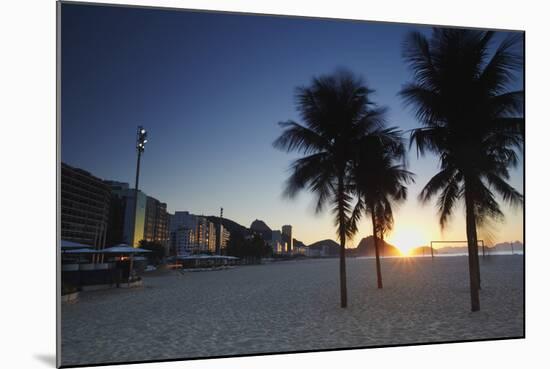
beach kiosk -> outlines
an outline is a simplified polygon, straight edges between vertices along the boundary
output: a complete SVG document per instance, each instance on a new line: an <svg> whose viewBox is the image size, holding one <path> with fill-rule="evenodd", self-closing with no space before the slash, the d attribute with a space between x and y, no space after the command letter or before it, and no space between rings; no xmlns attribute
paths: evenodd
<svg viewBox="0 0 550 369"><path fill-rule="evenodd" d="M108 255L118 256L120 258L119 261L124 261L127 256L129 260L128 279L128 287L131 283L132 272L133 268L134 256L137 254L141 254L151 252L150 250L134 247L130 246L126 244L121 244L101 250L103 254Z"/></svg>

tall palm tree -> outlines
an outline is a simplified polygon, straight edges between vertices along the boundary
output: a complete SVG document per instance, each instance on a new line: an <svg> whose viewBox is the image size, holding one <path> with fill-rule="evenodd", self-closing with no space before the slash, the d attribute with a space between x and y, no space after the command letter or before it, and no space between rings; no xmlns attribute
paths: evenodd
<svg viewBox="0 0 550 369"><path fill-rule="evenodd" d="M289 152L299 152L304 156L291 163L291 173L286 182L285 194L291 198L305 188L316 195L316 212L321 212L328 204L332 210L340 244L340 277L341 307L347 307L347 299L345 251L346 240L352 236L356 230L350 227L353 210L350 176L353 158L356 156L357 144L364 136L378 134L381 127L384 110L376 107L369 101L369 95L372 91L368 89L360 78L347 71L339 71L334 74L313 78L310 86L297 88L295 97L298 112L303 124L290 121L278 123L284 130L280 137L273 142L274 147Z"/></svg>
<svg viewBox="0 0 550 369"><path fill-rule="evenodd" d="M380 260L380 254L381 242L387 232L391 231L394 223L393 210L394 205L405 200L407 196L407 184L414 182L414 174L407 170L405 165L406 159L402 133L394 128L384 130L385 142L368 135L361 141L359 154L355 162L353 174L353 187L358 200L351 220L358 221L361 212L371 217L376 260L377 280L377 288L383 288Z"/></svg>
<svg viewBox="0 0 550 369"><path fill-rule="evenodd" d="M477 231L487 220L504 218L499 203L495 197L495 193L501 196L504 202L514 205L521 205L524 197L507 182L509 178L509 168L517 166L518 152L522 150L524 136L523 91L514 91L509 87L516 73L522 66L522 56L517 50L522 36L518 34L507 37L493 49L494 32L486 31L450 29L434 29L429 41L422 33L414 32L409 34L404 45L404 57L412 70L415 81L405 85L399 93L407 104L413 106L417 117L423 127L413 130L411 136L411 145L415 145L420 156L429 151L439 156L439 171L425 186L419 196L424 203L438 195L437 203L441 228L445 227L457 203L463 201L466 211L466 231L468 243L471 304L472 311L479 311L479 260L477 248Z"/></svg>

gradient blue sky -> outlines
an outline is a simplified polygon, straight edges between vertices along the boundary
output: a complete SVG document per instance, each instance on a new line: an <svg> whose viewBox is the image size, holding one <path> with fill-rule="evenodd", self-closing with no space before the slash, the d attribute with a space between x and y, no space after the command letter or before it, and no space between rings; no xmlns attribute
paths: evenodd
<svg viewBox="0 0 550 369"><path fill-rule="evenodd" d="M293 224L295 237L307 243L326 238L335 238L335 230L329 213L314 215L312 197L304 192L295 200L284 199L281 195L289 164L296 156L277 151L270 145L281 132L276 122L293 119L298 121L293 98L295 87L308 84L312 77L345 67L363 76L369 87L376 90L374 98L379 104L389 106L389 123L406 130L416 127L417 123L409 110L404 107L396 93L411 76L401 57L402 40L408 31L417 30L429 33L430 27L376 23L263 16L256 16L62 4L62 161L89 171L98 177L133 183L135 175L135 131L138 124L149 130L149 141L142 159L141 190L168 204L169 211L186 210L198 214L218 214L221 205L225 216L247 226L257 217L275 229L285 224ZM410 169L417 174L417 184L411 187L409 201L397 209L395 232L388 238L403 249L435 239L465 239L463 210L458 208L451 224L444 233L440 233L435 208L429 205L421 206L416 199L421 187L438 170L435 157L417 159L415 151L411 151ZM511 209L504 205L506 221L493 227L494 242L523 239L522 209ZM523 193L523 166L513 171L512 184ZM353 245L362 237L372 233L368 222L364 222ZM519 75L514 87L521 88L523 76Z"/></svg>

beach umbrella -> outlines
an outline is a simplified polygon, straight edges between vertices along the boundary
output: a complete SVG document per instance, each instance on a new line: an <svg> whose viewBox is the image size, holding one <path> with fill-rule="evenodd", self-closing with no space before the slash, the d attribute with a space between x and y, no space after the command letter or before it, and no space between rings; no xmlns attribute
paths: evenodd
<svg viewBox="0 0 550 369"><path fill-rule="evenodd" d="M180 255L176 256L176 259L179 260L186 260L193 259L194 257L187 255Z"/></svg>
<svg viewBox="0 0 550 369"><path fill-rule="evenodd" d="M66 249L61 252L64 254L93 254L100 253L103 251L99 250L95 250L88 248L81 248L77 249Z"/></svg>
<svg viewBox="0 0 550 369"><path fill-rule="evenodd" d="M61 240L61 249L88 249L92 248L92 246L84 244L66 240Z"/></svg>
<svg viewBox="0 0 550 369"><path fill-rule="evenodd" d="M148 252L152 252L149 250L144 249L140 248L136 248L125 244L120 244L107 248L106 248L101 251L105 253L124 254L134 254Z"/></svg>
<svg viewBox="0 0 550 369"><path fill-rule="evenodd" d="M76 256L77 260L77 262L81 262L81 257L85 256L94 255L100 253L101 251L88 248L71 248L67 249L62 249L62 255L66 255L70 254L72 256Z"/></svg>

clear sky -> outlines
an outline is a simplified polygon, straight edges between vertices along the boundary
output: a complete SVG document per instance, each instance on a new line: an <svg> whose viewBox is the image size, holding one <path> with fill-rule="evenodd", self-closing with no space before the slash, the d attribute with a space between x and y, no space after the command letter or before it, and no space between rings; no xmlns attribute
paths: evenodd
<svg viewBox="0 0 550 369"><path fill-rule="evenodd" d="M247 226L255 219L262 219L273 229L292 223L295 237L307 244L326 238L337 238L330 213L315 215L312 196L304 192L295 200L283 199L282 192L290 163L296 156L275 150L271 145L281 132L277 122L291 119L299 121L293 100L295 87L308 84L313 76L330 73L343 67L363 76L369 87L376 90L373 100L388 107L390 124L406 130L419 126L410 112L396 94L411 76L401 57L402 42L407 32L417 29L429 34L431 28L408 25L264 16L256 16L62 4L62 161L84 169L101 178L128 182L133 186L136 160L135 133L137 125L144 125L149 132L149 141L142 159L140 189L168 205L169 211L186 210L196 214L217 215L220 207L224 207L224 216ZM416 184L410 187L410 199L397 210L395 229L388 239L404 249L438 239L465 239L464 211L459 206L449 227L441 234L435 206L418 204L417 196L421 188L438 169L435 157L416 158L416 152L412 149L408 168L417 174ZM507 221L495 225L492 232L495 242L523 239L522 210L503 206ZM523 194L523 166L513 171L512 184ZM363 237L371 234L370 222L363 222L353 246ZM523 81L520 73L514 87L521 88ZM499 40L507 35L503 33L498 35Z"/></svg>

